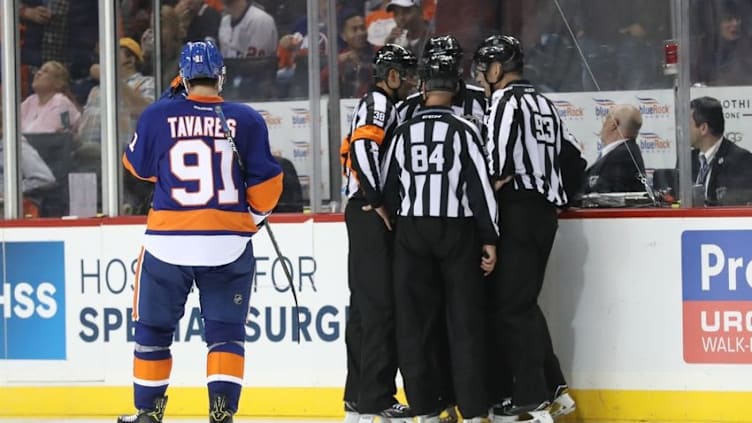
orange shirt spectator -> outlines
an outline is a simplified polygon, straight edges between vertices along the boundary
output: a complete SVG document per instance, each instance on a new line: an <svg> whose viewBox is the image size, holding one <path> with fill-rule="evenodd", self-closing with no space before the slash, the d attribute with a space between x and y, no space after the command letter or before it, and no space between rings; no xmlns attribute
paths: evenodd
<svg viewBox="0 0 752 423"><path fill-rule="evenodd" d="M387 12L382 4L382 7L369 13L365 19L369 43L377 47L383 46L386 38L396 24L393 18L393 12Z"/></svg>
<svg viewBox="0 0 752 423"><path fill-rule="evenodd" d="M385 40L393 28L396 24L393 17L393 13L386 11L386 5L390 2L387 0L382 2L381 7L369 13L365 18L365 23L368 34L368 42L378 48L384 45ZM423 17L426 22L432 22L436 13L436 0L425 0L421 3L423 12Z"/></svg>

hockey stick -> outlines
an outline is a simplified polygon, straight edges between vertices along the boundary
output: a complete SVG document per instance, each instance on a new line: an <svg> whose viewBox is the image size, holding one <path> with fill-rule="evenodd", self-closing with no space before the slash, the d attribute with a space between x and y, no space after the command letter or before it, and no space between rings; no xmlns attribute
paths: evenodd
<svg viewBox="0 0 752 423"><path fill-rule="evenodd" d="M298 312L299 306L291 271L288 267L284 256L281 251L267 218L263 225L266 229L278 259L281 263L288 282L294 300L295 306L294 316L297 324L298 338L298 343L300 343L301 335L300 320ZM214 110L220 121L226 139L230 145L234 156L242 174L241 178L244 186L247 192L247 187L245 179L245 175L246 167L240 155L224 114L220 105L216 105ZM248 211L252 221L253 217L249 206Z"/></svg>

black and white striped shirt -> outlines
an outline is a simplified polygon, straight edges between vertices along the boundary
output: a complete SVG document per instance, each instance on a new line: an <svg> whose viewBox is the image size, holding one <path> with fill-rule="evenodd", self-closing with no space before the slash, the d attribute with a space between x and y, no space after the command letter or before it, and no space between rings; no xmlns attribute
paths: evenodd
<svg viewBox="0 0 752 423"><path fill-rule="evenodd" d="M480 127L484 122L486 113L487 101L484 90L476 86L467 84L463 81L460 81L460 90L454 97L452 107L454 114L464 117L470 120ZM413 117L417 111L423 107L423 100L422 93L418 92L409 96L403 101L399 102L396 106L401 122L405 122Z"/></svg>
<svg viewBox="0 0 752 423"><path fill-rule="evenodd" d="M399 126L384 161L385 184L384 191L386 205L399 216L459 218L475 217L483 244L493 244L498 236L497 208L493 190L487 172L487 165L481 145L481 138L477 127L465 119L454 115L450 107L426 107L418 111L414 118Z"/></svg>
<svg viewBox="0 0 752 423"><path fill-rule="evenodd" d="M553 103L546 97L538 93L527 80L516 80L492 95L490 114L487 121L487 147L489 160L489 170L493 179L498 180L513 176L514 190L530 190L539 192L550 202L558 206L564 206L568 201L562 177L561 151L575 149L581 160L581 151L575 139L565 128Z"/></svg>
<svg viewBox="0 0 752 423"><path fill-rule="evenodd" d="M378 87L363 96L355 110L348 135L346 136L340 149L340 153L343 163L344 187L344 194L349 198L359 195L364 196L367 202L374 207L379 207L382 203L381 189L383 185L381 173L382 158L388 147L387 143L390 139L399 122L396 108L387 94Z"/></svg>

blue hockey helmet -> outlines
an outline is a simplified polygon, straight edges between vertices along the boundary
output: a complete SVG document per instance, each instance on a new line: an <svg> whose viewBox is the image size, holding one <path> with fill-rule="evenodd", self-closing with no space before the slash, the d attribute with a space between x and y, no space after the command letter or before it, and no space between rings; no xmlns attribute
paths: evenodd
<svg viewBox="0 0 752 423"><path fill-rule="evenodd" d="M199 41L186 43L181 52L180 59L180 75L184 81L190 82L195 79L215 79L220 80L220 87L225 75L225 68L222 56L218 48L214 43L210 42Z"/></svg>

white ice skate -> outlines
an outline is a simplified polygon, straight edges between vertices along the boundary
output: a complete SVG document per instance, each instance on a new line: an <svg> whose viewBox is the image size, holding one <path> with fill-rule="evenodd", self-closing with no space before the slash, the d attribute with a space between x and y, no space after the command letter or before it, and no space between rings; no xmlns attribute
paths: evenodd
<svg viewBox="0 0 752 423"><path fill-rule="evenodd" d="M557 388L554 399L549 409L551 416L555 419L569 414L575 411L576 407L575 401L569 393L567 385L562 385Z"/></svg>

